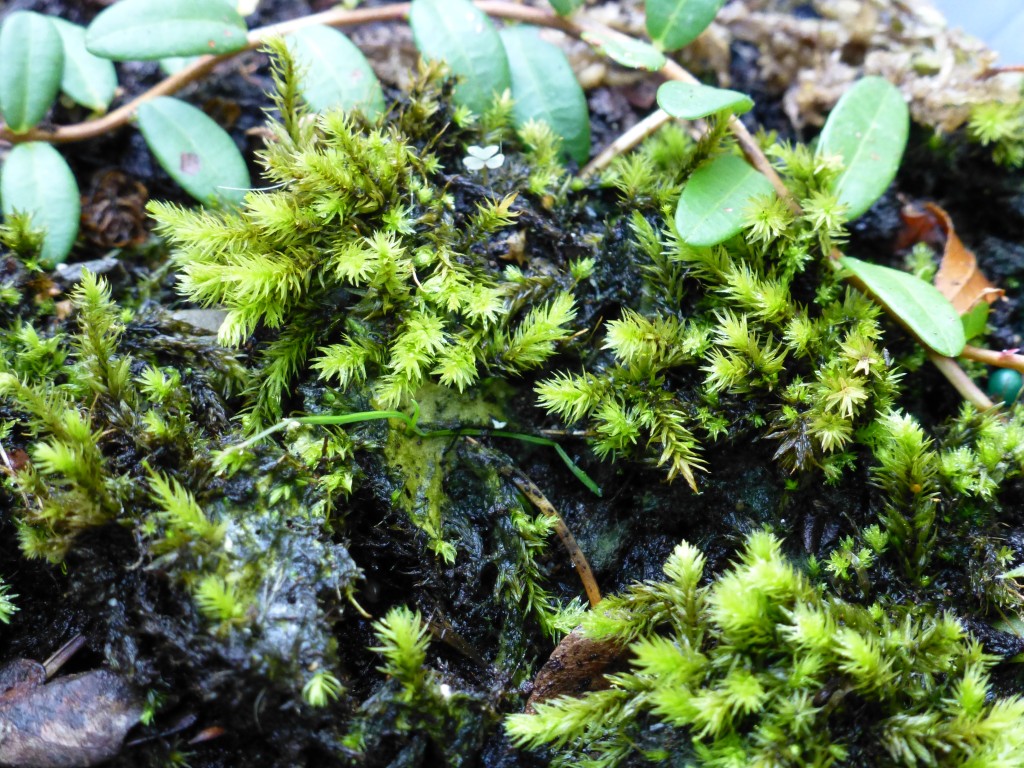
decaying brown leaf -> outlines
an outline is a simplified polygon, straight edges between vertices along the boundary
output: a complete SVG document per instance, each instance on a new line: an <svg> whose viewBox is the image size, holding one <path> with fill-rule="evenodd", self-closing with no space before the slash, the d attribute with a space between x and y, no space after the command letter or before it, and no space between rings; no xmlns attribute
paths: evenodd
<svg viewBox="0 0 1024 768"><path fill-rule="evenodd" d="M0 765L16 768L83 768L109 760L120 752L126 732L138 722L143 710L142 701L125 680L108 670L98 670L56 678L46 683L48 665L20 658L0 668Z"/></svg>
<svg viewBox="0 0 1024 768"><path fill-rule="evenodd" d="M579 627L565 637L554 650L535 678L532 691L525 709L525 713L533 713L535 705L558 696L578 696L588 691L599 690L609 687L605 675L613 663L621 660L626 653L620 644L606 640L593 640L583 635Z"/></svg>
<svg viewBox="0 0 1024 768"><path fill-rule="evenodd" d="M1006 293L989 281L979 268L974 254L965 247L957 235L952 220L943 208L933 203L925 203L927 214L934 218L935 223L945 236L945 246L939 270L935 277L935 286L953 305L959 314L964 315L982 300L991 304ZM904 220L925 215L918 211L908 211L904 209Z"/></svg>
<svg viewBox="0 0 1024 768"><path fill-rule="evenodd" d="M81 223L81 233L89 243L101 249L123 248L144 243L148 236L148 217L145 211L145 206L149 198L148 191L141 182L117 169L107 169L97 173L92 179L88 193L82 196Z"/></svg>

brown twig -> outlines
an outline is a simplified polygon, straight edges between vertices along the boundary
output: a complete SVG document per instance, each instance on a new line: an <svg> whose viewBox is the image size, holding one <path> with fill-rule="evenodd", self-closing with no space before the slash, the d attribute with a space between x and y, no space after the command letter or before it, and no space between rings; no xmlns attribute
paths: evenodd
<svg viewBox="0 0 1024 768"><path fill-rule="evenodd" d="M595 606L602 598L596 580L585 556L561 515L550 501L544 496L539 487L520 470L514 466L508 458L489 452L474 437L464 436L465 441L496 469L500 474L509 479L524 496L543 514L555 520L555 530L568 554L581 581L591 606Z"/></svg>
<svg viewBox="0 0 1024 768"><path fill-rule="evenodd" d="M602 596L593 573L585 556L558 511L543 494L537 485L523 473L511 466L501 466L498 470L506 475L509 479L530 501L540 512L555 519L555 530L568 554L582 583L591 606L595 606L601 601Z"/></svg>
<svg viewBox="0 0 1024 768"><path fill-rule="evenodd" d="M991 67L982 72L978 79L983 80L1002 74L1006 74L1013 73L1017 74L1024 73L1024 64L1019 64L1015 65L1007 65Z"/></svg>
<svg viewBox="0 0 1024 768"><path fill-rule="evenodd" d="M610 144L580 171L580 177L586 179L604 170L615 158L628 152L654 133L673 118L662 110L658 109L647 117L629 128Z"/></svg>
<svg viewBox="0 0 1024 768"><path fill-rule="evenodd" d="M975 347L967 345L961 353L961 357L990 365L996 367L1013 369L1024 374L1024 356L1011 351L999 351Z"/></svg>

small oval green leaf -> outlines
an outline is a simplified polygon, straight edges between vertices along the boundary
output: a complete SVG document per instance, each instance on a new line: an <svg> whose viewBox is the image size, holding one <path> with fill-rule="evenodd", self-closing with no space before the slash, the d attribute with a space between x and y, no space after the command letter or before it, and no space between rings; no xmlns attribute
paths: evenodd
<svg viewBox="0 0 1024 768"><path fill-rule="evenodd" d="M676 118L692 120L708 116L727 109L735 114L742 114L753 108L754 102L750 97L740 92L697 84L670 81L660 85L657 94L658 104L664 111Z"/></svg>
<svg viewBox="0 0 1024 768"><path fill-rule="evenodd" d="M531 119L545 121L563 141L563 148L573 160L582 165L588 160L590 148L590 131L588 107L584 93L565 55L561 49L541 39L535 28L522 26L503 29L500 34L510 66L515 126L520 127Z"/></svg>
<svg viewBox="0 0 1024 768"><path fill-rule="evenodd" d="M960 354L966 343L962 321L952 304L932 285L910 273L866 262L850 257L842 257L839 263L856 278L878 303L882 305L908 329L923 345L944 356L955 357Z"/></svg>
<svg viewBox="0 0 1024 768"><path fill-rule="evenodd" d="M241 202L250 185L250 179L246 163L231 137L215 122L200 110L180 100L169 97L159 97L143 103L138 110L138 126L152 152L160 164L183 189L199 201L208 204Z"/></svg>
<svg viewBox="0 0 1024 768"><path fill-rule="evenodd" d="M882 77L866 77L860 80L843 95L828 117L819 139L817 155L837 155L843 158L844 170L837 181L835 191L840 201L848 207L848 218L853 219L861 215L883 194L895 177L907 142L909 130L909 110L900 91Z"/></svg>
<svg viewBox="0 0 1024 768"><path fill-rule="evenodd" d="M986 301L980 301L964 314L961 317L965 338L969 340L984 334L987 328L987 322L990 311L990 304Z"/></svg>
<svg viewBox="0 0 1024 768"><path fill-rule="evenodd" d="M569 15L584 4L586 0L548 0L556 12L556 13L562 16L567 16Z"/></svg>
<svg viewBox="0 0 1024 768"><path fill-rule="evenodd" d="M9 128L16 133L23 133L34 126L46 115L60 88L64 54L60 36L48 17L29 11L16 11L5 18L0 33L0 107Z"/></svg>
<svg viewBox="0 0 1024 768"><path fill-rule="evenodd" d="M721 155L699 167L689 178L680 197L675 214L676 228L682 240L690 245L703 247L715 245L735 235L742 229L746 207L754 196L775 194L770 181L740 158L733 155Z"/></svg>
<svg viewBox="0 0 1024 768"><path fill-rule="evenodd" d="M90 53L85 46L85 28L52 16L50 20L60 35L64 53L61 83L61 90L76 102L97 112L105 111L113 99L117 84L117 75L113 64L110 60L98 57Z"/></svg>
<svg viewBox="0 0 1024 768"><path fill-rule="evenodd" d="M15 146L8 155L0 172L0 208L5 216L18 212L29 214L33 225L45 231L39 262L44 266L50 268L64 261L73 246L78 233L80 213L80 196L75 177L60 153L47 143L30 142Z"/></svg>
<svg viewBox="0 0 1024 768"><path fill-rule="evenodd" d="M426 60L445 60L453 73L463 78L454 91L454 101L481 115L491 104L495 94L500 94L511 86L509 66L499 35L488 17L467 0L412 0L409 18L417 48Z"/></svg>
<svg viewBox="0 0 1024 768"><path fill-rule="evenodd" d="M242 49L248 40L245 20L229 4L204 0L122 0L100 13L86 29L86 47L92 53L112 60L148 60L168 57L226 53Z"/></svg>
<svg viewBox="0 0 1024 768"><path fill-rule="evenodd" d="M588 30L583 31L581 37L603 55L626 67L653 71L657 71L664 67L667 61L664 55L652 46L641 41L611 30Z"/></svg>
<svg viewBox="0 0 1024 768"><path fill-rule="evenodd" d="M337 106L346 110L357 108L372 120L384 109L384 97L379 81L362 52L341 32L327 26L313 26L301 29L287 36L288 45L302 69L300 88L303 98L312 110L320 112Z"/></svg>
<svg viewBox="0 0 1024 768"><path fill-rule="evenodd" d="M646 0L646 27L651 39L660 50L675 51L687 45L698 37L711 23L720 9L724 4L724 0Z"/></svg>

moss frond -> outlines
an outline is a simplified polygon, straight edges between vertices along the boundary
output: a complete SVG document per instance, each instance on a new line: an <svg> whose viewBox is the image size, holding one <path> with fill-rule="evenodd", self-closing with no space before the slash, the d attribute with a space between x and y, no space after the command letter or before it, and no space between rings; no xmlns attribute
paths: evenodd
<svg viewBox="0 0 1024 768"><path fill-rule="evenodd" d="M374 632L380 645L370 648L384 657L384 663L380 671L398 680L403 687L405 700L410 700L418 695L426 679L424 665L429 644L428 630L419 612L414 612L402 605L389 610L385 617L374 624Z"/></svg>
<svg viewBox="0 0 1024 768"><path fill-rule="evenodd" d="M782 554L779 540L765 531L750 535L735 564L709 586L699 587L704 557L684 541L665 565L666 580L635 585L623 594L607 598L583 623L588 636L629 642L630 670L609 677L610 689L538 703L535 714L509 716L505 726L514 743L529 748L550 747L561 765L579 761L608 766L624 765L635 756L681 752L698 756L701 765L830 766L852 754L882 754L896 766L982 764L979 760L1008 753L1024 739L1024 702L1017 697L989 698L988 668L991 663L950 617L915 616L914 607L866 608L823 596ZM844 728L844 716L857 718L856 731Z"/></svg>

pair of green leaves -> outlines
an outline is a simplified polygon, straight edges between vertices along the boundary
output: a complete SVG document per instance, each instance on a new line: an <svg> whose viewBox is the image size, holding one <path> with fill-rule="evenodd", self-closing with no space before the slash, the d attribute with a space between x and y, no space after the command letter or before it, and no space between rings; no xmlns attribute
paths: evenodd
<svg viewBox="0 0 1024 768"><path fill-rule="evenodd" d="M835 192L851 219L860 216L881 196L895 177L909 135L909 113L900 91L881 77L868 77L857 82L839 101L827 120L818 143L817 154L823 157L839 156L844 169L836 182ZM675 220L681 236L690 244L700 246L715 245L736 234L742 226L746 206L753 198L766 192L764 177L751 168L746 173L727 157L714 158L691 178L682 195ZM674 82L664 84L658 91L659 105L669 114L682 119L693 119L720 112L743 113L753 106L752 100L739 92ZM710 169L718 164L730 183L719 181Z"/></svg>
<svg viewBox="0 0 1024 768"><path fill-rule="evenodd" d="M683 240L694 246L712 246L731 238L742 229L746 208L755 197L775 194L769 180L736 155L719 155L702 165L691 175L678 202L675 217L676 226ZM693 120L720 113L741 114L753 108L753 101L746 95L736 91L695 84L668 82L659 87L657 99L660 107L672 116L680 119Z"/></svg>
<svg viewBox="0 0 1024 768"><path fill-rule="evenodd" d="M818 140L817 152L819 156L839 156L843 163L843 170L836 183L835 192L851 219L861 216L885 192L896 176L909 135L909 111L902 95L896 87L881 77L866 77L857 82L839 101L829 116ZM843 256L839 262L867 292L905 326L923 345L944 356L954 357L960 354L966 344L964 325L957 311L946 297L931 284L909 273Z"/></svg>
<svg viewBox="0 0 1024 768"><path fill-rule="evenodd" d="M910 114L899 90L882 78L870 77L860 80L841 98L825 123L816 152L821 157L839 156L844 164L833 191L853 219L863 214L885 191L895 178L908 137ZM720 155L706 162L691 175L678 201L675 221L680 237L690 245L710 248L736 235L743 227L747 209L756 198L776 194L768 180L736 155ZM911 274L844 256L839 262L853 278L927 347L945 356L957 356L966 344L962 321L951 303L933 286ZM723 111L744 112L753 104L743 94L702 86L667 83L658 92L659 105L668 113L679 118L692 119Z"/></svg>
<svg viewBox="0 0 1024 768"><path fill-rule="evenodd" d="M509 90L514 100L513 120L518 128L530 120L545 120L562 139L565 152L580 165L587 161L590 148L589 116L585 96L563 52L555 46L542 40L533 27L510 27L498 32L488 17L467 0L412 0L410 20L416 46L424 58L445 61L454 73L463 77L454 94L456 102L479 114L490 108L496 95Z"/></svg>
<svg viewBox="0 0 1024 768"><path fill-rule="evenodd" d="M33 12L16 12L7 16L0 31L0 108L11 131L25 132L47 115L59 89L77 102L101 113L108 107L118 86L113 61L159 59L168 63L173 56L183 66L199 55L229 53L247 46L247 26L230 0L123 0L97 16L88 29ZM200 110L180 100L162 96L142 104L137 112L138 126L159 164L194 198L208 204L237 204L251 185L247 165L231 137ZM44 230L41 264L52 265L65 260L78 232L79 193L73 174L57 151L41 142L16 146L0 172L0 206L6 216L18 211L30 214L34 226ZM301 29L286 39L305 73L299 86L306 101L316 112L333 107L362 108L371 118L383 110L384 102L380 84L362 53L340 32L323 26Z"/></svg>
<svg viewBox="0 0 1024 768"><path fill-rule="evenodd" d="M817 152L818 156L840 156L844 169L836 183L835 192L851 219L859 217L884 193L896 176L909 133L909 113L903 97L897 88L881 77L866 77L856 83L840 100L829 116L819 138ZM923 345L944 356L954 357L960 354L966 344L964 325L955 307L937 288L912 274L844 256L840 262L853 278L909 330Z"/></svg>
<svg viewBox="0 0 1024 768"><path fill-rule="evenodd" d="M117 83L113 63L90 53L86 48L84 28L62 20L27 11L18 11L7 16L0 31L0 109L9 128L16 133L26 132L42 120L61 91L75 101L97 112L103 112L112 100Z"/></svg>

